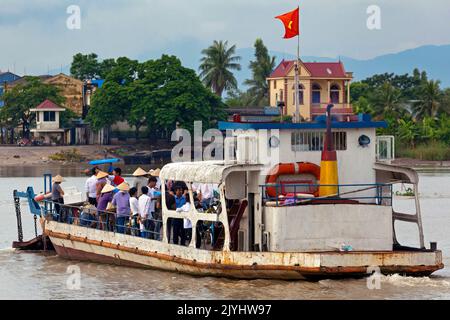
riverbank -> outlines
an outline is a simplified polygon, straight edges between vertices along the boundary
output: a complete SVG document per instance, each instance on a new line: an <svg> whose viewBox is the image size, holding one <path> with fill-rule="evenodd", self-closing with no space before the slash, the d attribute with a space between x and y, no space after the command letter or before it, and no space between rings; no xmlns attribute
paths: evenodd
<svg viewBox="0 0 450 320"><path fill-rule="evenodd" d="M137 152L150 151L146 150L144 146L135 145L131 146L127 145L122 146L104 145L90 145L88 146L56 146L34 147L0 146L0 166L4 168L0 173L5 170L9 171L13 171L20 167L33 169L34 168L50 168L56 166L67 166L67 168L81 169L86 168L87 161L108 158L118 158L123 159L124 156ZM393 161L393 164L412 168L428 170L450 170L450 161L429 161L407 158L400 158ZM77 154L76 161L67 160L63 158L61 161L53 160L63 154L73 154Z"/></svg>
<svg viewBox="0 0 450 320"><path fill-rule="evenodd" d="M46 173L60 174L66 177L79 177L84 176L84 171L89 168L88 161L107 158L120 158L122 162L118 164L123 170L123 174L130 174L136 169L136 165L127 166L123 163L123 157L132 153L147 151L146 146L136 145L124 145L120 146L106 145L91 145L87 146L54 146L34 147L0 146L0 177L40 177ZM152 169L148 165L145 169ZM105 171L107 167L105 164Z"/></svg>
<svg viewBox="0 0 450 320"><path fill-rule="evenodd" d="M138 145L129 146L129 145L120 146L110 145L91 145L87 146L54 146L34 147L0 146L0 166L25 166L48 165L75 165L78 163L83 164L87 161L106 158L123 158L123 156L136 152L150 151L152 150L146 150ZM450 161L430 161L408 158L398 158L391 163L412 168L439 168L450 169ZM83 161L60 161L52 160L56 154L65 153L71 153L74 149Z"/></svg>
<svg viewBox="0 0 450 320"><path fill-rule="evenodd" d="M83 163L87 161L112 157L117 158L121 158L120 154L126 154L128 149L129 152L142 151L136 147L124 146L88 145L90 146L55 146L33 147L1 146L0 149L0 160L1 166L25 166L48 165L61 165ZM58 154L71 154L76 152L78 161L72 161L63 157L60 161L56 160Z"/></svg>
<svg viewBox="0 0 450 320"><path fill-rule="evenodd" d="M450 161L431 161L423 160L408 158L400 158L393 161L392 160L392 164L403 166L416 169L419 170L450 170Z"/></svg>

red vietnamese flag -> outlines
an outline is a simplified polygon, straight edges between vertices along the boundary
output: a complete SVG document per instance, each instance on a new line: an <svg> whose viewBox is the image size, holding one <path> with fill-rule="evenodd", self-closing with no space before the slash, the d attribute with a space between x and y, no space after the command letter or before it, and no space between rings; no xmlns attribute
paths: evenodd
<svg viewBox="0 0 450 320"><path fill-rule="evenodd" d="M300 34L299 29L299 8L298 8L293 11L276 17L276 19L280 19L283 23L285 27L285 33L284 38L287 39L292 38L299 35Z"/></svg>

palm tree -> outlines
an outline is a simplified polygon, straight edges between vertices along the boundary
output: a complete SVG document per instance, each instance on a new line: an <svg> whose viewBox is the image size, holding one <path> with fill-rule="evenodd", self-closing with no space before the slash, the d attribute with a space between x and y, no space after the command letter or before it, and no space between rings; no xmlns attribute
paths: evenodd
<svg viewBox="0 0 450 320"><path fill-rule="evenodd" d="M398 122L398 136L400 140L406 143L411 147L413 148L415 147L415 143L417 139L420 135L418 131L418 129L416 125L413 121L409 120L401 119Z"/></svg>
<svg viewBox="0 0 450 320"><path fill-rule="evenodd" d="M434 118L436 117L440 109L443 96L443 94L440 88L440 81L429 80L425 82L421 87L419 93L419 101L413 104L413 113L416 119L422 119L428 116Z"/></svg>
<svg viewBox="0 0 450 320"><path fill-rule="evenodd" d="M372 97L372 103L377 119L388 118L397 118L404 110L404 100L402 96L401 91L393 86L389 82L385 82L382 86L375 91Z"/></svg>
<svg viewBox="0 0 450 320"><path fill-rule="evenodd" d="M235 55L236 47L235 45L228 48L228 41L214 41L213 45L208 48L203 50L202 53L205 56L201 59L200 72L200 76L204 84L208 87L212 89L214 93L221 97L225 90L235 89L238 87L238 83L231 70L241 71L241 66L238 62L240 61L241 57Z"/></svg>
<svg viewBox="0 0 450 320"><path fill-rule="evenodd" d="M266 104L267 105L269 101L269 90L267 78L269 77L275 67L276 58L269 55L268 50L261 39L257 39L254 46L255 48L255 54L256 60L250 62L250 68L252 71L253 75L252 79L245 80L245 85L248 85L249 87L248 93L252 96L252 103L257 106Z"/></svg>

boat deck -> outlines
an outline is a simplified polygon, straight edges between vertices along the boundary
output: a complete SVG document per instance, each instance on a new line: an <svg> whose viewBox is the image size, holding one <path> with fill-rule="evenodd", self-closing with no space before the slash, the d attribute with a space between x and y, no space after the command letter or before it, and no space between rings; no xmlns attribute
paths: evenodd
<svg viewBox="0 0 450 320"><path fill-rule="evenodd" d="M442 251L403 251L369 252L240 252L200 250L192 247L184 247L136 237L93 229L47 221L45 225L45 234L49 236L59 256L66 258L134 267L147 268L179 272L200 276L213 276L246 279L259 279L263 278L293 280L368 276L374 268L379 268L380 272L386 274L399 274L413 276L427 276L438 270L443 268Z"/></svg>

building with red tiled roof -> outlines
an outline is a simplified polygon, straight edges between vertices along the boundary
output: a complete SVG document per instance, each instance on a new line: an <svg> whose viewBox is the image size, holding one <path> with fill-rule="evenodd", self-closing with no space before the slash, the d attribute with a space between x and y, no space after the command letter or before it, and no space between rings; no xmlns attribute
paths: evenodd
<svg viewBox="0 0 450 320"><path fill-rule="evenodd" d="M30 110L33 111L57 111L62 112L60 111L65 111L65 109L61 107L52 101L47 99L39 105L34 109Z"/></svg>
<svg viewBox="0 0 450 320"><path fill-rule="evenodd" d="M36 107L29 110L36 113L36 127L30 131L33 133L35 139L41 140L42 144L64 144L64 137L65 129L60 127L60 113L65 111L66 109L61 107L52 101L47 99Z"/></svg>
<svg viewBox="0 0 450 320"><path fill-rule="evenodd" d="M306 62L300 61L299 70L299 99L301 116L306 120L313 120L316 116L324 114L326 109L327 104L331 101L335 104L334 113L345 115L354 113L350 101L350 84L353 78L353 74L346 71L342 62ZM283 112L286 115L294 115L295 111L295 61L291 61L283 60L274 70L267 80L269 88L269 97L271 106L284 105Z"/></svg>

